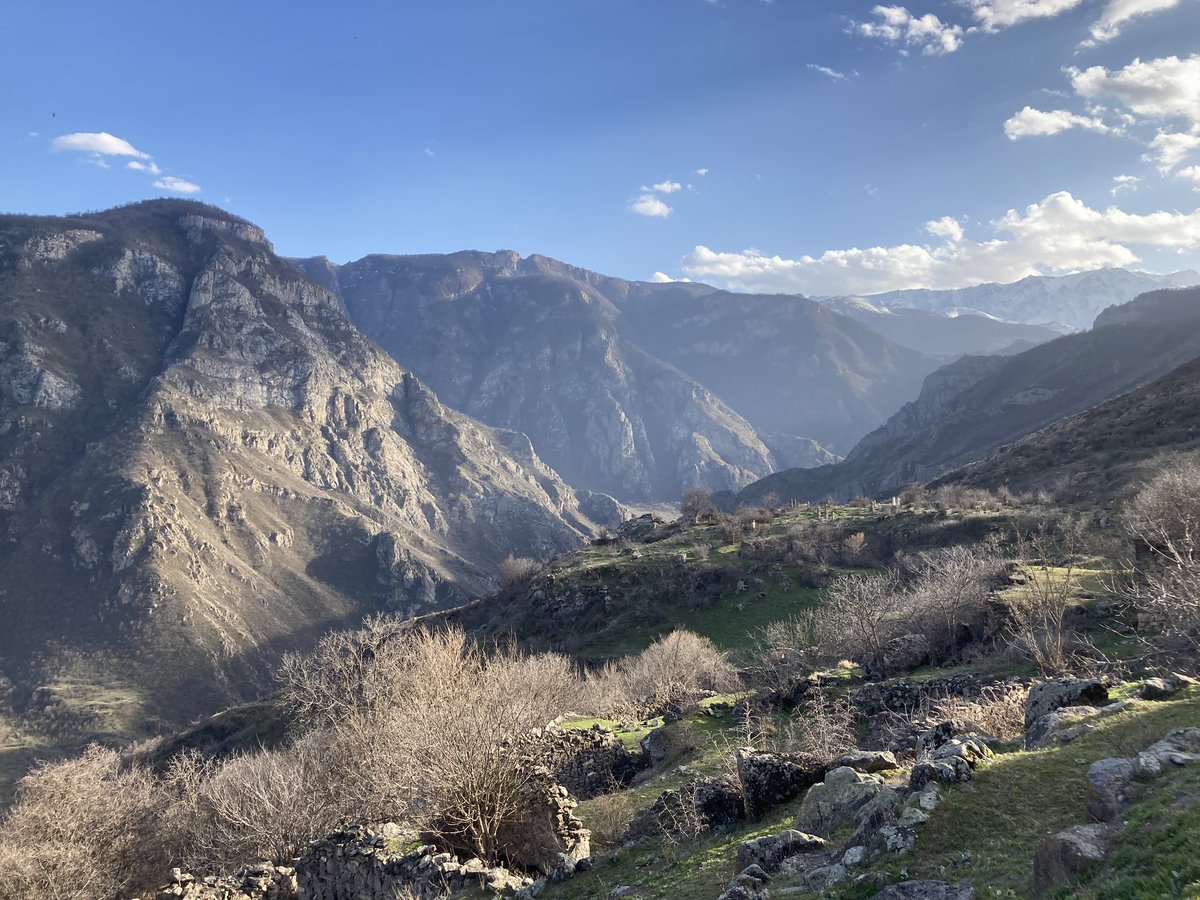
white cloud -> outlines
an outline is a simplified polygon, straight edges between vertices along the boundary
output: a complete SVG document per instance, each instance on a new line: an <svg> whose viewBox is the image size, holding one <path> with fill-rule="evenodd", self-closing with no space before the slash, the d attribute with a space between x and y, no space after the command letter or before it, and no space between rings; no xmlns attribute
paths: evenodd
<svg viewBox="0 0 1200 900"><path fill-rule="evenodd" d="M847 73L825 66L809 63L806 67L835 80L843 80L849 77Z"/></svg>
<svg viewBox="0 0 1200 900"><path fill-rule="evenodd" d="M145 160L150 159L149 155L138 150L126 141L106 132L98 133L74 133L60 136L53 139L52 144L53 149L85 152L108 156L130 156Z"/></svg>
<svg viewBox="0 0 1200 900"><path fill-rule="evenodd" d="M1070 68L1066 70L1077 94L1088 99L1115 98L1137 115L1157 119L1184 118L1194 125L1200 125L1200 55L1193 55L1185 59L1174 56L1144 61L1138 58L1121 70L1109 70L1102 66L1094 66L1086 69Z"/></svg>
<svg viewBox="0 0 1200 900"><path fill-rule="evenodd" d="M965 234L959 221L948 216L926 222L925 227L926 231L932 235L953 242L961 241Z"/></svg>
<svg viewBox="0 0 1200 900"><path fill-rule="evenodd" d="M155 181L152 186L160 189L183 194L195 194L201 192L201 187L194 183L172 176L167 175Z"/></svg>
<svg viewBox="0 0 1200 900"><path fill-rule="evenodd" d="M1142 180L1139 176L1121 174L1113 177L1113 185L1110 192L1114 197L1124 191L1132 191L1137 190Z"/></svg>
<svg viewBox="0 0 1200 900"><path fill-rule="evenodd" d="M707 168L699 168L694 171L694 175L695 174L701 177L704 177L708 175L710 170Z"/></svg>
<svg viewBox="0 0 1200 900"><path fill-rule="evenodd" d="M1143 158L1147 161L1156 161L1161 174L1166 175L1178 165L1194 150L1200 147L1200 129L1189 133L1159 132L1150 144L1150 152Z"/></svg>
<svg viewBox="0 0 1200 900"><path fill-rule="evenodd" d="M961 47L964 31L961 26L944 23L935 15L931 13L916 17L906 7L877 5L872 10L878 21L856 24L856 30L864 36L879 39L889 43L920 49L924 55L940 55L954 52Z"/></svg>
<svg viewBox="0 0 1200 900"><path fill-rule="evenodd" d="M1028 20L1054 17L1082 5L1087 0L962 0L963 4L969 8L983 30L993 32L1014 26Z"/></svg>
<svg viewBox="0 0 1200 900"><path fill-rule="evenodd" d="M1061 273L1114 265L1129 265L1139 260L1133 247L1200 248L1200 208L1191 213L1159 212L1138 216L1113 207L1101 211L1092 209L1066 192L1051 195L1021 211L1011 210L992 225L997 237L983 241L959 239L945 218L927 224L927 229L950 240L933 246L907 244L863 249L829 250L816 257L808 256L793 259L766 255L759 251L718 252L699 245L683 259L683 272L689 276L739 290L797 292L809 294L857 294L909 288L951 288L986 282L1009 282L1038 273Z"/></svg>
<svg viewBox="0 0 1200 900"><path fill-rule="evenodd" d="M145 163L136 160L132 160L127 163L127 168L132 170L144 172L153 175L157 175L161 174L161 170L158 165L151 161Z"/></svg>
<svg viewBox="0 0 1200 900"><path fill-rule="evenodd" d="M650 188L643 188L643 190L657 192L665 194L669 194L681 191L683 186L678 182L671 180L653 184Z"/></svg>
<svg viewBox="0 0 1200 900"><path fill-rule="evenodd" d="M1010 140L1017 140L1024 137L1053 135L1074 128L1080 128L1105 133L1113 130L1098 118L1091 118L1063 110L1043 111L1027 106L1007 120L1004 125L1004 132Z"/></svg>
<svg viewBox="0 0 1200 900"><path fill-rule="evenodd" d="M1180 170L1177 174L1180 177L1193 182L1196 190L1200 192L1200 165L1195 165Z"/></svg>
<svg viewBox="0 0 1200 900"><path fill-rule="evenodd" d="M1182 0L1109 0L1099 19L1090 28L1091 39L1083 42L1083 46L1094 46L1099 43L1110 41L1119 35L1122 26L1130 20L1138 17L1173 8L1179 4Z"/></svg>
<svg viewBox="0 0 1200 900"><path fill-rule="evenodd" d="M649 279L651 283L663 284L670 283L690 283L692 279L686 278L673 278L666 274L660 271L655 271Z"/></svg>
<svg viewBox="0 0 1200 900"><path fill-rule="evenodd" d="M658 197L649 193L641 195L633 200L629 208L633 212L641 216L667 218L672 212L672 208Z"/></svg>

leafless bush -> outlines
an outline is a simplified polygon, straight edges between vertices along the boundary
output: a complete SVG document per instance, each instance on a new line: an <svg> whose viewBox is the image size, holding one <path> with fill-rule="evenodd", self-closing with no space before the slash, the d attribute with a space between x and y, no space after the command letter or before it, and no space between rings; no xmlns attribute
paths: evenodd
<svg viewBox="0 0 1200 900"><path fill-rule="evenodd" d="M854 731L855 715L853 708L842 698L831 698L819 692L815 698L801 705L781 729L777 738L780 748L788 754L807 756L824 763L857 746L856 736Z"/></svg>
<svg viewBox="0 0 1200 900"><path fill-rule="evenodd" d="M583 816L585 824L591 832L591 843L594 850L603 851L615 850L620 846L637 811L636 799L627 792L618 791L601 796L588 801L586 815Z"/></svg>
<svg viewBox="0 0 1200 900"><path fill-rule="evenodd" d="M648 712L658 712L672 706L684 707L693 704L710 691L729 691L737 686L736 671L727 658L708 638L680 629L657 640L641 653L622 662L619 670L623 678L625 697Z"/></svg>
<svg viewBox="0 0 1200 900"><path fill-rule="evenodd" d="M854 660L873 670L879 670L882 666L885 648L889 640L904 630L908 597L894 572L879 576L847 575L838 577L830 588L824 601L812 616L814 645L825 660L831 662L845 658Z"/></svg>
<svg viewBox="0 0 1200 900"><path fill-rule="evenodd" d="M1042 525L1033 531L1017 535L1016 555L1024 564L1027 582L1015 591L1009 604L1015 636L1042 672L1047 675L1059 675L1070 671L1077 641L1070 628L1067 615L1074 604L1080 536L1077 523L1065 522L1052 526Z"/></svg>
<svg viewBox="0 0 1200 900"><path fill-rule="evenodd" d="M16 802L0 824L0 897L58 900L93 900L129 896L132 892L153 886L165 871L157 826L166 802L153 776L143 770L124 768L117 752L92 746L77 758L37 768L20 781Z"/></svg>
<svg viewBox="0 0 1200 900"><path fill-rule="evenodd" d="M287 654L282 661L280 679L283 686L283 695L301 727L306 729L337 726L356 714L363 714L402 702L400 692L405 685L391 675L400 670L407 646L403 638L406 627L396 618L380 615L368 619L361 628L353 631L332 632L322 637L315 649L309 654Z"/></svg>
<svg viewBox="0 0 1200 900"><path fill-rule="evenodd" d="M937 663L946 662L953 657L966 629L979 619L991 594L1007 567L1007 563L999 554L994 543L987 542L974 546L959 545L918 555L910 564L915 571L916 578L907 598L908 630L926 636Z"/></svg>
<svg viewBox="0 0 1200 900"><path fill-rule="evenodd" d="M757 655L766 685L771 690L785 691L816 668L821 657L818 647L819 631L816 611L806 610L798 615L770 623L758 632L755 639Z"/></svg>
<svg viewBox="0 0 1200 900"><path fill-rule="evenodd" d="M1005 740L1016 738L1025 731L1024 718L1029 689L1021 684L1001 687L987 687L976 697L967 697L952 695L934 701L929 711L925 715L930 720L963 719L976 723L987 734Z"/></svg>
<svg viewBox="0 0 1200 900"><path fill-rule="evenodd" d="M1163 628L1167 636L1180 639L1193 649L1200 648L1200 462L1190 459L1177 462L1158 473L1128 504L1124 516L1126 528L1143 549L1137 571L1141 583L1137 598L1142 606Z"/></svg>
<svg viewBox="0 0 1200 900"><path fill-rule="evenodd" d="M527 558L518 558L510 554L499 565L499 576L501 588L507 588L521 584L533 578L541 569L541 564L535 560Z"/></svg>

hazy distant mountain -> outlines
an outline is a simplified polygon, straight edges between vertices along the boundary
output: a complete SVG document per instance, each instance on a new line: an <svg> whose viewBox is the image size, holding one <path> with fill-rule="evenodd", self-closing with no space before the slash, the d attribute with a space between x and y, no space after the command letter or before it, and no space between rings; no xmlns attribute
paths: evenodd
<svg viewBox="0 0 1200 900"><path fill-rule="evenodd" d="M771 453L749 424L703 384L647 353L618 328L619 310L595 285L610 280L536 256L524 261L517 254L464 252L447 256L372 256L338 267L323 259L299 261L307 272L336 288L350 316L363 331L435 389L444 402L492 424L528 434L540 456L573 485L633 500L677 499L685 486L696 484L716 490L741 487L778 468Z"/></svg>
<svg viewBox="0 0 1200 900"><path fill-rule="evenodd" d="M1111 505L1146 477L1149 469L1161 455L1200 450L1200 358L1182 366L1150 384L1055 423L943 477L937 482L995 489L1004 486L1016 492L1048 490L1058 502L1073 505Z"/></svg>
<svg viewBox="0 0 1200 900"><path fill-rule="evenodd" d="M545 556L576 546L589 527L570 488L538 460L524 435L494 430L444 406L431 390L360 334L333 296L276 255L260 230L211 207L183 201L156 201L71 219L0 216L0 535L0 686L26 712L95 734L115 709L132 722L155 716L177 723L268 687L279 654L375 610L425 611L456 603L490 588L497 563L508 553Z"/></svg>
<svg viewBox="0 0 1200 900"><path fill-rule="evenodd" d="M1200 288L1157 291L1100 315L1093 330L1060 338L1011 357L966 357L929 376L919 398L903 407L885 425L866 437L838 465L777 473L751 486L738 495L744 500L756 500L771 492L784 499L816 500L893 491L909 483L925 481L990 454L999 447L1151 381L1200 356Z"/></svg>
<svg viewBox="0 0 1200 900"><path fill-rule="evenodd" d="M927 353L946 356L966 354L1008 354L1017 352L1058 337L1061 332L1046 326L1008 322L986 314L955 309L946 312L907 308L890 308L876 305L861 298L835 298L826 302L826 306L870 325L896 343Z"/></svg>
<svg viewBox="0 0 1200 900"><path fill-rule="evenodd" d="M987 284L951 290L902 290L861 297L824 298L844 309L848 301L865 299L870 305L895 311L903 308L938 312L977 311L1011 322L1060 326L1073 330L1089 329L1097 315L1107 307L1126 303L1143 293L1160 288L1200 285L1200 273L1188 270L1166 275L1133 271L1121 268L1106 268L1064 276L1031 276L1011 284Z"/></svg>

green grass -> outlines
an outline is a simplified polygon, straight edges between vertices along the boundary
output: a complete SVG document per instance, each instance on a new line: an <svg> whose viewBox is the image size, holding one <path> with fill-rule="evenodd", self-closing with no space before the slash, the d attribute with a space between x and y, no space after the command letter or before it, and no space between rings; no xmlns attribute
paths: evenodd
<svg viewBox="0 0 1200 900"><path fill-rule="evenodd" d="M1147 786L1145 796L1128 812L1126 828L1116 836L1110 855L1104 865L1085 875L1081 884L1069 895L1090 900L1129 900L1146 897L1200 898L1200 767L1194 766L1167 772Z"/></svg>
<svg viewBox="0 0 1200 900"><path fill-rule="evenodd" d="M971 881L980 897L1026 897L1032 894L1032 861L1037 848L1047 836L1072 825L1086 823L1086 773L1089 763L1108 756L1131 756L1175 728L1193 726L1200 722L1200 690L1194 689L1177 700L1156 703L1136 702L1119 714L1096 721L1096 731L1069 744L1037 751L1004 753L979 769L972 781L951 790L921 832L913 854L884 862L884 870L895 879L924 877ZM1146 862L1150 849L1131 849L1130 870ZM1197 825L1192 819L1177 830L1195 838ZM1135 893L1095 894L1103 897L1173 896ZM1193 856L1200 858L1200 844L1193 845ZM1170 786L1162 787L1163 797L1171 796Z"/></svg>

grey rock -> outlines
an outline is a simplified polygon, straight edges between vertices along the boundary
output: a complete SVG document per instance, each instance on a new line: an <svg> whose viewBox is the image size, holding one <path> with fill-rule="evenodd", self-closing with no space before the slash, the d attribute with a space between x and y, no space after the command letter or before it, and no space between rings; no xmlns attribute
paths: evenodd
<svg viewBox="0 0 1200 900"><path fill-rule="evenodd" d="M1169 679L1158 677L1144 679L1138 687L1138 695L1141 699L1151 701L1161 701L1169 699L1178 691L1179 685Z"/></svg>
<svg viewBox="0 0 1200 900"><path fill-rule="evenodd" d="M898 769L900 765L894 753L887 751L856 750L842 755L829 764L828 769L847 767L859 772L871 774Z"/></svg>
<svg viewBox="0 0 1200 900"><path fill-rule="evenodd" d="M740 873L749 867L756 866L770 875L779 870L785 860L798 854L815 852L824 849L826 843L823 838L793 830L774 835L766 836L742 842L739 846L734 873Z"/></svg>
<svg viewBox="0 0 1200 900"><path fill-rule="evenodd" d="M1100 710L1091 706L1073 706L1057 709L1036 719L1026 732L1025 741L1025 750L1031 750L1049 746L1057 740L1060 734L1081 721L1098 714Z"/></svg>
<svg viewBox="0 0 1200 900"><path fill-rule="evenodd" d="M1065 887L1089 868L1103 862L1108 852L1108 827L1102 824L1091 824L1071 827L1047 838L1037 850L1034 862L1034 878L1035 890L1040 893L1059 887Z"/></svg>
<svg viewBox="0 0 1200 900"><path fill-rule="evenodd" d="M1025 725L1027 730L1040 718L1063 707L1091 705L1098 706L1107 703L1109 699L1107 687L1098 679L1071 679L1063 678L1040 683L1031 688L1027 702L1025 718Z"/></svg>
<svg viewBox="0 0 1200 900"><path fill-rule="evenodd" d="M1106 758L1092 764L1087 771L1087 807L1089 815L1095 822L1107 823L1117 820L1133 800L1135 765L1132 760L1123 758Z"/></svg>
<svg viewBox="0 0 1200 900"><path fill-rule="evenodd" d="M929 640L922 634L913 633L899 636L888 641L884 648L882 656L882 668L885 673L890 674L910 672L929 661L931 650Z"/></svg>
<svg viewBox="0 0 1200 900"><path fill-rule="evenodd" d="M895 795L894 789L883 784L876 776L860 773L847 767L829 771L824 781L811 787L802 802L795 825L796 830L821 836L825 836L843 825L850 824L859 810L877 797Z"/></svg>
<svg viewBox="0 0 1200 900"><path fill-rule="evenodd" d="M959 884L928 880L914 880L892 885L875 895L876 900L972 900L975 896L974 888L968 884Z"/></svg>
<svg viewBox="0 0 1200 900"><path fill-rule="evenodd" d="M807 789L824 778L824 768L810 761L744 748L735 753L738 775L742 786L747 818L754 821L770 810L799 796Z"/></svg>

